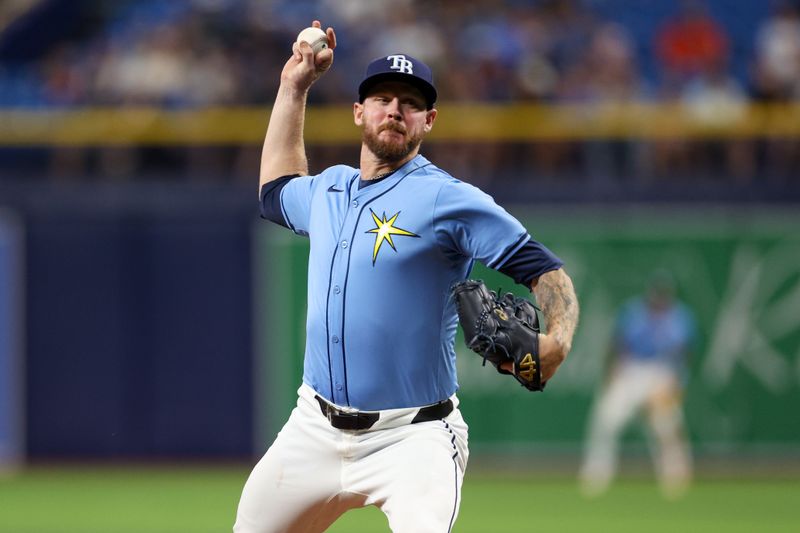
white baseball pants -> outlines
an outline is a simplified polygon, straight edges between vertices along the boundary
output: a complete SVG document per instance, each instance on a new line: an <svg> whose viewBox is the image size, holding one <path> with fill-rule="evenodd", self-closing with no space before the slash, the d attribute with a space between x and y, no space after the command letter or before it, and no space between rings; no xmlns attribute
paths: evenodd
<svg viewBox="0 0 800 533"><path fill-rule="evenodd" d="M674 372L667 365L645 362L632 362L621 365L603 391L593 411L589 427L585 459L581 472L581 480L584 493L589 496L600 494L608 488L617 469L618 443L622 430L643 408L647 415L646 420L652 436L651 444L656 473L664 495L670 497L678 497L685 490L691 475L691 458L685 434L678 382Z"/></svg>
<svg viewBox="0 0 800 533"><path fill-rule="evenodd" d="M394 533L447 533L451 531L459 510L462 483L468 457L468 428L459 412L457 397L452 397L455 409L445 419L409 424L417 409L395 409L381 412L381 418L369 430L351 431L335 429L322 414L313 389L304 384L300 389L297 405L273 444L252 471L243 489L233 530L237 533L306 533L323 532L340 516L349 509L375 505L384 512Z"/></svg>

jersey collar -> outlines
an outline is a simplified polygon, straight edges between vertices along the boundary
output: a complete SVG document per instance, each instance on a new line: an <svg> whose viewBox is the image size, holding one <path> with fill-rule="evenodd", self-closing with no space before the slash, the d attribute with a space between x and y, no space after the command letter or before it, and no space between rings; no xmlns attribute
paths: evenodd
<svg viewBox="0 0 800 533"><path fill-rule="evenodd" d="M361 174L358 171L357 179L353 180L352 195L355 198L366 195L379 194L394 186L400 181L420 168L432 164L424 156L417 154L416 156L387 176L381 179L376 183L359 188Z"/></svg>

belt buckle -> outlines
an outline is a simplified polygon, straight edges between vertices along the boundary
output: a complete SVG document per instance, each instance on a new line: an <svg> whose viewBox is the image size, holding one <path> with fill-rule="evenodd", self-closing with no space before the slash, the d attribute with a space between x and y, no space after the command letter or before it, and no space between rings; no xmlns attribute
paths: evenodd
<svg viewBox="0 0 800 533"><path fill-rule="evenodd" d="M359 417L359 412L352 412L336 409L334 414L338 419L357 420Z"/></svg>
<svg viewBox="0 0 800 533"><path fill-rule="evenodd" d="M341 410L330 404L328 404L326 415L329 422L331 422L334 417L340 419L353 419L358 418L358 412L356 411L352 412Z"/></svg>

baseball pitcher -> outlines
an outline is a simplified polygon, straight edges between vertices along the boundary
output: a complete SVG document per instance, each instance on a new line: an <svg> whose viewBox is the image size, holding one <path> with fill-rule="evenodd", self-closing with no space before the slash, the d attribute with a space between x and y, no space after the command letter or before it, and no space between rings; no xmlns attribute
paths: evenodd
<svg viewBox="0 0 800 533"><path fill-rule="evenodd" d="M437 92L430 67L402 52L375 59L367 67L353 107L353 120L362 137L359 166L336 165L310 176L303 141L305 107L310 87L332 66L337 41L333 28L326 28L327 46L316 52L307 42L296 43L284 69L264 141L260 173L260 202L262 217L310 240L307 331L303 378L296 407L268 451L254 468L242 491L234 532L323 532L345 511L372 504L382 509L394 533L451 532L459 510L462 482L468 459L467 428L458 407L454 339L460 318L469 346L529 390L542 390L570 350L579 310L572 284L557 256L531 238L527 230L484 192L449 175L419 153L421 142L437 121ZM528 301L489 292L481 282L467 280L476 259L534 290L548 334L539 333L537 311Z"/></svg>

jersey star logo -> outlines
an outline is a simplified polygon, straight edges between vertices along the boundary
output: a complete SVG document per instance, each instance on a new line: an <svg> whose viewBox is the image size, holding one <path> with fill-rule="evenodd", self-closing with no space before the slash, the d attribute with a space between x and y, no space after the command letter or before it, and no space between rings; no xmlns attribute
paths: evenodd
<svg viewBox="0 0 800 533"><path fill-rule="evenodd" d="M392 236L394 235L415 237L419 238L419 236L409 231L393 226L400 213L400 211L387 220L385 213L380 218L370 209L371 215L377 227L367 230L366 233L375 233L376 237L374 245L372 262L374 267L379 250L385 240L389 244L396 253L397 250L393 242Z"/></svg>

